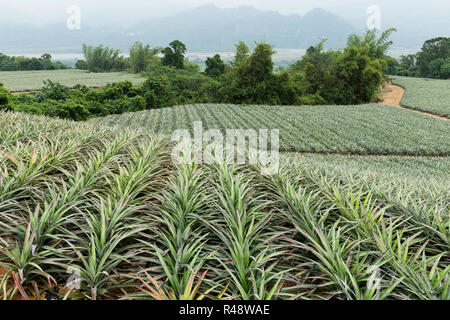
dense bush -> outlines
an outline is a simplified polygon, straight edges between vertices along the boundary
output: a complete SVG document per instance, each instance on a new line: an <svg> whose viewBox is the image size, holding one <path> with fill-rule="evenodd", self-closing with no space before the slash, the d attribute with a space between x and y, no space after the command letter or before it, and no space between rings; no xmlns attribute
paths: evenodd
<svg viewBox="0 0 450 320"><path fill-rule="evenodd" d="M157 72L151 72L147 73L148 79L142 86L142 93L147 103L147 107L151 109L183 104L200 103L206 103L215 102L216 96L216 90L219 84L217 81L199 72L185 69L179 69L172 67L163 67Z"/></svg>
<svg viewBox="0 0 450 320"><path fill-rule="evenodd" d="M66 87L58 83L53 82L50 80L46 80L48 81L44 81L44 86L39 93L36 94L36 98L37 97L39 102L44 102L48 100L55 100L60 101L68 99L70 96L69 88Z"/></svg>
<svg viewBox="0 0 450 320"><path fill-rule="evenodd" d="M73 101L64 101L48 100L44 103L37 102L31 103L18 103L14 105L13 110L19 112L24 112L34 114L43 115L60 118L67 119L71 119L77 121L81 121L85 120L89 118L90 114L88 110L84 105L77 103Z"/></svg>
<svg viewBox="0 0 450 320"><path fill-rule="evenodd" d="M48 80L41 91L28 95L20 95L13 98L12 109L16 111L74 120L77 121L82 121L92 117L104 116L112 114L120 114L126 112L133 112L147 109L146 101L142 95L142 87L133 87L131 82L127 81L108 85L100 90L94 90L82 85L78 85L71 89L62 85Z"/></svg>
<svg viewBox="0 0 450 320"><path fill-rule="evenodd" d="M10 108L11 95L9 91L4 88L2 83L0 83L0 110L6 110Z"/></svg>

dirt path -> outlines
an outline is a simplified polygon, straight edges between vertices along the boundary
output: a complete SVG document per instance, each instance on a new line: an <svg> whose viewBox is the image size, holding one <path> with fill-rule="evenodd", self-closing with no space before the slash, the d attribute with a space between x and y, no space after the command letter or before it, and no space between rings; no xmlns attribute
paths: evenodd
<svg viewBox="0 0 450 320"><path fill-rule="evenodd" d="M396 85L390 84L381 92L381 98L383 101L379 103L381 104L396 107L406 110L422 114L439 119L449 121L450 119L446 117L441 116L426 112L406 107L401 105L401 101L406 91L403 87L398 86Z"/></svg>

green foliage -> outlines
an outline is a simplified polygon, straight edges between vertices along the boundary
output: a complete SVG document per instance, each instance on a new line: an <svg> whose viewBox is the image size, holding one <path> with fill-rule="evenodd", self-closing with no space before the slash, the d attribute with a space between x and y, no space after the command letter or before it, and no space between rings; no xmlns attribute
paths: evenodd
<svg viewBox="0 0 450 320"><path fill-rule="evenodd" d="M150 69L147 74L148 80L141 86L133 86L132 81L124 81L107 85L99 90L94 90L82 85L77 85L71 89L58 83L48 80L42 90L31 95L19 95L13 99L14 110L19 111L77 120L85 120L92 117L104 116L164 107L181 104L204 103L215 102L215 93L219 85L217 81L201 73L198 68L186 63L186 69L179 69L161 66L156 69ZM80 114L76 115L72 112L65 112L69 109L73 110L82 105L84 109L80 110ZM55 112L56 101L63 106L61 112Z"/></svg>
<svg viewBox="0 0 450 320"><path fill-rule="evenodd" d="M274 65L272 59L272 57L275 52L271 46L264 43L259 43L256 47L250 57L243 59L236 69L237 81L236 80L237 87L244 95L245 103L256 103L261 104L265 101L273 101L275 93L276 84L273 72Z"/></svg>
<svg viewBox="0 0 450 320"><path fill-rule="evenodd" d="M374 31L368 31L365 36L351 35L348 41L348 46L342 51L323 50L326 39L307 50L307 54L299 61L288 68L291 74L301 74L300 89L301 95L298 99L300 103L321 104L359 104L375 101L383 81L383 74L389 64L385 53L391 42L387 41L388 36L395 30L387 30L378 40Z"/></svg>
<svg viewBox="0 0 450 320"><path fill-rule="evenodd" d="M44 115L57 118L66 119L71 119L77 121L83 121L89 118L90 114L88 110L84 105L77 103L73 101L68 101L46 100L46 103L33 102L35 103L18 103L13 105L13 110L19 112L23 112L33 114Z"/></svg>
<svg viewBox="0 0 450 320"><path fill-rule="evenodd" d="M300 60L289 67L289 72L298 78L301 88L301 97L298 98L301 105L305 103L315 105L317 104L336 103L340 93L336 84L337 78L337 58L339 54L338 52L330 51L324 51L323 48L326 40L323 40L316 45L308 49L308 53Z"/></svg>
<svg viewBox="0 0 450 320"><path fill-rule="evenodd" d="M136 42L130 49L130 71L134 73L141 73L154 66L160 64L160 58L156 55L162 50L159 48L151 49L149 45L144 46L142 43Z"/></svg>
<svg viewBox="0 0 450 320"><path fill-rule="evenodd" d="M165 55L164 56L162 60L162 64L165 66L169 66L174 67L178 69L183 69L184 67L184 55L187 50L186 46L180 41L178 40L174 40L176 41L171 42L169 47L164 48L161 52Z"/></svg>
<svg viewBox="0 0 450 320"><path fill-rule="evenodd" d="M208 57L206 61L206 68L205 72L208 76L213 77L217 77L223 74L225 71L226 66L224 62L221 58L219 54L217 54L212 58Z"/></svg>
<svg viewBox="0 0 450 320"><path fill-rule="evenodd" d="M245 43L241 42L236 47L236 53L235 60L227 70L224 75L220 78L220 87L217 93L218 101L230 103L257 104L292 104L296 102L294 97L297 93L295 89L297 87L295 83L289 82L294 78L283 73L278 74L274 72L274 65L272 57L275 52L270 44L262 43L258 43L251 55L248 47Z"/></svg>
<svg viewBox="0 0 450 320"><path fill-rule="evenodd" d="M250 50L246 43L242 41L241 40L237 46L236 44L236 52L235 56L234 63L235 66L239 66L240 64L245 62L246 60L250 55Z"/></svg>
<svg viewBox="0 0 450 320"><path fill-rule="evenodd" d="M402 55L400 58L400 62L391 70L389 70L389 74L393 75L397 75L411 77L417 77L421 74L417 65L417 54L410 54L408 55Z"/></svg>
<svg viewBox="0 0 450 320"><path fill-rule="evenodd" d="M413 77L419 77L439 79L450 79L450 38L440 37L432 39L426 41L423 46L421 51L416 54L412 54L401 57L399 65L393 70L391 70L390 74L395 75Z"/></svg>
<svg viewBox="0 0 450 320"><path fill-rule="evenodd" d="M241 81L249 83L263 82L271 77L274 67L272 57L275 52L272 47L272 46L265 43L259 43L256 47L253 53L250 57L246 65L240 71Z"/></svg>
<svg viewBox="0 0 450 320"><path fill-rule="evenodd" d="M235 61L220 79L220 88L218 92L218 101L233 103L297 105L306 104L316 105L321 104L358 104L371 102L376 100L391 59L385 55L392 42L388 39L395 29L389 29L377 37L376 31L369 31L363 36L351 35L348 40L348 46L342 51L324 50L325 39L308 49L305 56L286 70L282 69L275 71L272 56L274 52L270 45L263 43L257 44L252 55L246 43L240 42L236 47Z"/></svg>
<svg viewBox="0 0 450 320"><path fill-rule="evenodd" d="M168 139L130 128L131 121L122 128L110 128L102 123L79 123L10 112L0 112L0 139L5 156L1 157L0 222L0 299L40 299L49 291L73 300L130 299L192 300L196 299L255 300L449 300L449 279L448 250L450 235L448 210L449 190L449 159L422 157L368 157L320 155L283 155L279 172L266 177L255 167L220 163L214 166L190 163L174 164L170 156L173 146ZM65 284L80 285L80 289L58 289ZM361 119L375 107L368 106L357 118ZM163 126L170 117L157 120ZM375 138L381 138L390 131L383 131ZM401 111L386 108L391 115ZM372 117L363 125L354 125L359 128L371 123ZM392 128L402 122L395 118ZM278 106L271 115L280 114ZM73 272L80 276L73 282ZM320 108L311 107L311 113Z"/></svg>
<svg viewBox="0 0 450 320"><path fill-rule="evenodd" d="M149 109L159 108L182 104L203 103L214 102L215 96L215 90L218 85L217 81L196 71L192 72L187 69L178 69L171 67L164 67L156 72L152 72L148 73L148 80L143 84L142 89L147 105Z"/></svg>
<svg viewBox="0 0 450 320"><path fill-rule="evenodd" d="M439 37L426 41L423 46L421 51L417 57L417 64L420 72L420 76L425 77L437 78L442 79L447 79L449 75L441 72L441 68L443 64L448 64L450 60L450 38Z"/></svg>
<svg viewBox="0 0 450 320"><path fill-rule="evenodd" d="M445 59L443 58L438 58L429 63L428 67L429 73L433 78L444 79L450 79L450 56Z"/></svg>
<svg viewBox="0 0 450 320"><path fill-rule="evenodd" d="M363 38L359 36L354 34L349 37L347 45L350 47L352 46L359 47L367 47L369 57L373 59L382 59L386 58L387 53L388 49L392 46L393 42L389 40L390 36L397 31L395 28L391 28L384 31L378 39L377 34L377 29L368 30Z"/></svg>
<svg viewBox="0 0 450 320"><path fill-rule="evenodd" d="M362 47L350 46L345 49L343 54L339 56L337 63L337 68L338 88L340 91L339 99L335 102L342 104L360 104L365 102L372 101L377 97L383 81L382 62L378 59L371 59L366 47Z"/></svg>
<svg viewBox="0 0 450 320"><path fill-rule="evenodd" d="M84 106L87 111L77 117L70 113L57 113L61 116L77 120L89 117L160 108L177 105L204 103L217 103L287 105L358 104L367 103L375 100L381 86L384 72L388 67L390 60L384 55L391 44L388 38L395 29L389 29L378 38L372 30L362 37L355 35L349 37L349 46L342 51L324 51L325 40L307 50L307 55L288 69L274 70L273 56L275 52L270 44L264 43L257 43L252 53L244 42L240 42L236 47L235 61L226 66L218 54L206 61L206 72L202 73L199 66L188 61L184 56L187 47L177 39L161 52L165 55L162 59L157 56L159 48L153 49L140 43L135 43L130 49L130 60L121 57L119 51L101 46L93 47L82 45L86 61L79 61L78 66L85 67L92 72L99 72L124 69L129 67L134 72L144 72L148 80L141 86L133 87L132 83L127 81L107 86L98 91L91 90L84 86L76 86L72 90L55 82L48 81L40 93L34 95L36 101L28 109L23 106L23 101L16 100L22 104L20 109L50 115L56 112L46 112L45 106L35 105L47 101L71 102Z"/></svg>
<svg viewBox="0 0 450 320"><path fill-rule="evenodd" d="M75 64L75 68L81 70L88 70L89 68L88 63L87 65L86 61L82 60L77 60L77 62Z"/></svg>
<svg viewBox="0 0 450 320"><path fill-rule="evenodd" d="M127 58L120 56L120 51L105 47L101 45L96 47L90 46L83 44L83 53L85 57L85 67L91 72L102 72L123 71L129 69L129 62Z"/></svg>
<svg viewBox="0 0 450 320"><path fill-rule="evenodd" d="M49 54L45 54L38 58L28 58L21 56L17 56L11 57L0 53L0 71L19 71L42 70L56 70L67 69L69 68L60 62L51 62L52 56Z"/></svg>
<svg viewBox="0 0 450 320"><path fill-rule="evenodd" d="M69 88L62 85L58 83L56 83L50 80L46 80L48 81L44 81L44 86L39 93L35 95L39 97L38 100L40 102L44 102L47 100L58 100L56 101L64 100L68 99L70 97Z"/></svg>
<svg viewBox="0 0 450 320"><path fill-rule="evenodd" d="M4 88L2 83L0 83L0 110L8 110L10 107L10 102L12 97L10 93L7 89Z"/></svg>
<svg viewBox="0 0 450 320"><path fill-rule="evenodd" d="M31 95L20 95L13 98L12 109L16 111L74 120L77 121L83 121L93 117L98 117L113 114L120 114L126 112L134 112L147 109L147 105L146 100L143 96L142 88L137 87L133 87L132 83L128 81L110 84L100 90L92 90L85 86L78 85L71 89L48 80L42 90Z"/></svg>

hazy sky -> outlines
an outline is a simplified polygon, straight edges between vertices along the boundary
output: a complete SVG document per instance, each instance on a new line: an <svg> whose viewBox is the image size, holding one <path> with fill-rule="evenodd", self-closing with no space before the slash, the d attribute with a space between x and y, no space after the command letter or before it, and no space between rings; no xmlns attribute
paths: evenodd
<svg viewBox="0 0 450 320"><path fill-rule="evenodd" d="M0 25L7 23L18 23L43 24L66 21L67 15L66 10L71 4L80 6L85 22L90 25L100 24L121 26L130 25L141 20L164 16L179 12L202 5L213 3L220 7L235 7L243 5L251 5L261 9L268 9L278 11L285 14L302 14L315 7L321 7L329 10L347 19L358 22L365 20L365 9L369 5L379 5L390 19L397 17L401 19L411 18L411 23L418 23L417 18L428 12L430 17L438 14L441 19L450 17L450 0L314 0L13 0L0 0ZM426 18L431 22L430 18Z"/></svg>
<svg viewBox="0 0 450 320"><path fill-rule="evenodd" d="M97 20L103 23L110 21L114 21L120 24L125 23L131 23L136 20L161 16L168 15L199 6L212 3L220 7L235 7L243 5L251 5L261 9L269 9L278 11L284 13L303 13L312 8L319 6L329 6L335 4L337 0L319 0L315 1L307 0L300 1L286 0L174 0L153 0L149 1L141 0L40 0L0 0L1 5L11 8L0 13L0 19L4 20L21 22L26 21L30 23L44 24L49 22L64 21L66 14L65 9L71 5L79 5L91 25ZM339 3L350 3L355 2L355 0L339 0ZM97 16L96 19L92 19L93 16Z"/></svg>

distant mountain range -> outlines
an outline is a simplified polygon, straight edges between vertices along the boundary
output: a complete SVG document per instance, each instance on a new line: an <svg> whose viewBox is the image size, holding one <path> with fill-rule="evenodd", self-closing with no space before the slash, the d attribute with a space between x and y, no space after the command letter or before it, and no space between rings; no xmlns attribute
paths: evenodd
<svg viewBox="0 0 450 320"><path fill-rule="evenodd" d="M278 48L306 48L325 38L329 38L327 45L334 48L343 46L349 34L356 32L355 28L348 23L334 15L322 9L314 9L304 16L294 15L287 16L273 11L262 11L246 6L228 9L220 9L212 5L207 5L179 14L165 18L156 19L139 23L134 28L134 38L140 41L152 43L156 45L164 45L171 39L178 39L186 43L188 48L195 51L208 51L212 49L218 51L228 51L234 49L234 45L241 40L251 44L255 41L266 41Z"/></svg>
<svg viewBox="0 0 450 320"><path fill-rule="evenodd" d="M94 45L101 44L121 49L126 52L131 44L136 41L148 43L152 46L164 46L176 39L183 41L190 51L233 51L235 45L241 40L251 44L255 41L265 41L273 45L277 48L296 48L303 49L315 44L323 38L328 38L327 47L336 48L344 46L348 35L358 30L344 20L322 9L314 9L304 16L294 15L285 15L272 11L263 11L247 6L229 9L221 9L213 5L206 5L171 16L143 21L126 30L107 27L101 28L91 28L85 25L79 30L72 31L67 29L64 23L39 27L23 25L10 26L3 26L0 41L0 51L23 50L40 50L56 52L79 52L82 44L86 43Z"/></svg>
<svg viewBox="0 0 450 320"><path fill-rule="evenodd" d="M286 15L273 11L259 10L249 6L243 6L236 8L222 9L212 5L206 5L161 18L155 18L137 22L131 27L104 26L89 27L89 21L94 22L92 14L83 21L81 30L72 31L68 30L65 23L58 23L38 27L33 25L33 18L26 17L14 22L4 18L10 13L11 17L19 15L15 10L7 7L3 8L0 26L2 33L0 40L0 52L23 53L49 52L54 53L80 53L82 44L96 45L101 44L119 49L126 54L134 41L140 41L154 46L166 46L172 41L177 39L183 41L191 52L216 52L233 51L235 44L242 40L251 45L256 41L265 41L280 49L305 49L324 38L328 39L326 46L330 48L342 48L349 34L364 32L367 5L371 0L362 0L352 5L331 7L332 13L323 9L314 9L304 15ZM405 49L416 50L420 48L425 40L439 36L448 36L448 16L446 12L440 12L435 0L430 0L434 5L422 14L418 11L417 0L409 0L417 4L409 14L406 1L401 5L389 0L380 0L382 5L382 28L395 27L400 31L393 35L394 50L403 51ZM25 24L23 19L28 19L31 24ZM94 20L108 21L105 17Z"/></svg>

